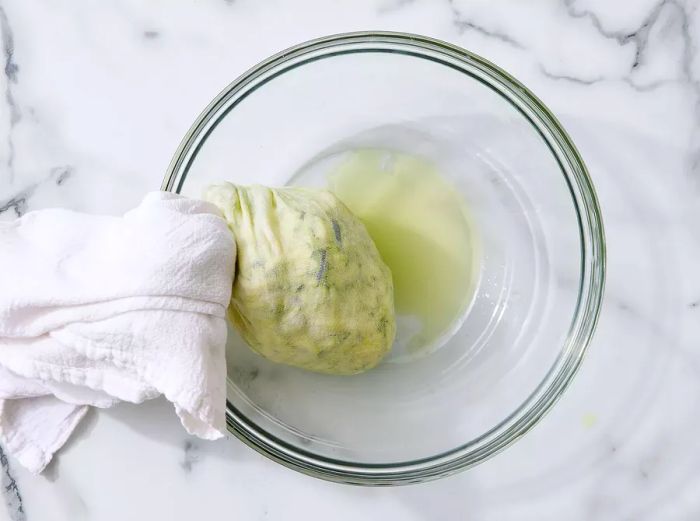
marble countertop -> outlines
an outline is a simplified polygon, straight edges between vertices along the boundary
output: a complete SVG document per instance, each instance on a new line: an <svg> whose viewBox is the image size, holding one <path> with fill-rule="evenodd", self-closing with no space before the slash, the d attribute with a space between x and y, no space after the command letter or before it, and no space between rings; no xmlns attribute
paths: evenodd
<svg viewBox="0 0 700 521"><path fill-rule="evenodd" d="M146 190L157 189L173 152L196 115L223 86L259 60L290 45L325 34L356 30L379 29L416 32L453 42L490 59L520 79L549 105L568 129L590 168L603 207L609 248L607 294L599 329L577 380L554 409L534 430L505 452L477 468L448 479L412 487L371 489L332 484L305 477L268 461L235 439L205 442L186 436L169 404L158 400L139 406L123 405L91 415L54 464L41 476L32 476L0 452L0 520L56 521L150 519L292 520L296 519L505 520L686 520L700 518L700 413L700 275L696 266L700 253L700 5L692 0L570 0L533 2L444 0L350 0L331 3L323 0L252 0L71 2L0 0L0 28L3 66L0 81L0 218L9 219L31 210L57 205L87 212L120 213L136 205Z"/></svg>

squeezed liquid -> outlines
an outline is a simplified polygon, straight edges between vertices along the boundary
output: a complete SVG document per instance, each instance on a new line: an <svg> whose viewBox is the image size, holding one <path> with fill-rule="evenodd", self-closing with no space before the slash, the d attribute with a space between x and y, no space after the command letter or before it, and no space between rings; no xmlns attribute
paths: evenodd
<svg viewBox="0 0 700 521"><path fill-rule="evenodd" d="M437 346L460 326L474 292L478 270L477 243L464 200L440 174L435 166L423 159L402 153L371 149L361 149L344 154L342 161L327 175L328 187L365 225L385 262L392 272L398 325L397 344L399 357L404 354L413 355Z"/></svg>

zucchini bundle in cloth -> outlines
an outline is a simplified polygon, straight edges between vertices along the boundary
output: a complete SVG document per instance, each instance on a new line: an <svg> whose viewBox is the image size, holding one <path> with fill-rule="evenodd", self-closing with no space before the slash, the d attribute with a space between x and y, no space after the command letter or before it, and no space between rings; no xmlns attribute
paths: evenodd
<svg viewBox="0 0 700 521"><path fill-rule="evenodd" d="M226 183L208 188L204 198L220 207L234 236L237 248L236 271L228 314L230 319L249 345L263 356L273 361L319 372L337 374L355 374L376 366L391 348L396 330L391 274L362 223L330 191L299 188L269 188L261 186L243 187Z"/></svg>

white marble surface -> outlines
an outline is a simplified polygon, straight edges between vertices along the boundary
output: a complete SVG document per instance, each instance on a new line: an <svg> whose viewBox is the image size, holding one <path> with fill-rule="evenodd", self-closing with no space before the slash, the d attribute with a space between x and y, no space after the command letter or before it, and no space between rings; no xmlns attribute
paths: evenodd
<svg viewBox="0 0 700 521"><path fill-rule="evenodd" d="M509 450L477 468L442 481L396 489L365 489L320 482L277 466L233 439L212 443L186 437L169 405L159 400L140 407L126 405L92 415L47 473L36 478L2 455L0 520L56 521L146 519L292 520L296 519L505 520L688 520L700 518L700 413L700 278L696 261L700 256L700 5L693 0L571 0L538 2L442 0L252 0L71 2L0 0L0 26L3 67L0 79L0 218L8 219L28 210L58 205L91 212L119 213L135 205L145 191L157 188L175 147L197 114L224 85L256 61L291 44L328 33L370 29L413 31L444 39L477 52L510 71L550 105L573 136L589 166L600 197L606 222L609 249L607 297L598 333L575 384L541 424Z"/></svg>

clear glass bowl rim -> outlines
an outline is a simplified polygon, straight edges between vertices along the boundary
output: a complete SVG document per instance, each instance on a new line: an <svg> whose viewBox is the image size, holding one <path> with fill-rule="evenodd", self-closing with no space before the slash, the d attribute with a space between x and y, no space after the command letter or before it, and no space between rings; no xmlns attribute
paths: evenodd
<svg viewBox="0 0 700 521"><path fill-rule="evenodd" d="M255 450L285 466L318 478L357 485L396 485L421 482L446 476L471 467L500 452L528 432L552 407L570 384L578 369L597 325L604 291L605 269L605 239L601 213L596 194L585 164L571 139L556 118L538 98L517 80L494 64L460 47L429 37L407 33L372 31L336 34L308 41L279 52L248 70L226 87L202 112L182 140L167 170L161 189L179 192L197 152L219 121L246 96L279 74L314 60L351 52L396 52L433 61L456 69L496 91L525 117L545 142L558 162L568 185L577 214L581 249L581 276L576 309L567 338L556 361L538 386L513 413L483 435L449 451L431 457L396 463L362 463L326 458L290 445L261 429L227 401L227 424L229 431Z"/></svg>

